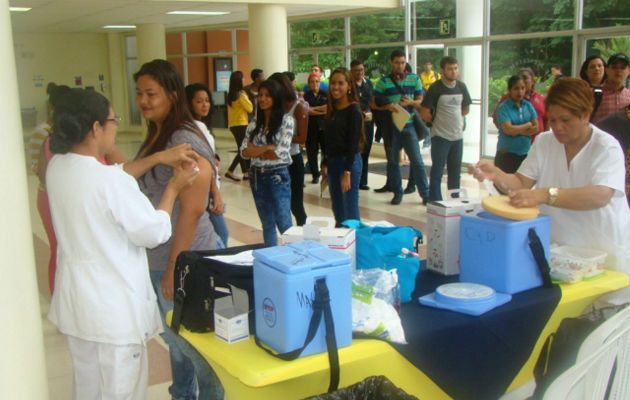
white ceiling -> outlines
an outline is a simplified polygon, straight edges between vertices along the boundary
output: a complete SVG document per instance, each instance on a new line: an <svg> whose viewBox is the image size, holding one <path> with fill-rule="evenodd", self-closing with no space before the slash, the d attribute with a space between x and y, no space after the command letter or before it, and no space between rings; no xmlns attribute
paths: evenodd
<svg viewBox="0 0 630 400"><path fill-rule="evenodd" d="M145 23L157 23L165 25L166 29L203 26L221 24L247 23L248 7L246 3L223 3L192 1L115 0L9 0L10 6L33 7L30 11L22 13L10 12L13 32L26 33L101 33L111 31L102 29L103 25L135 25ZM361 2L357 0L357 6L322 6L315 1L308 5L286 5L288 17L294 17L315 14L346 11L354 9L361 9ZM227 11L231 14L220 16L201 16L167 15L166 12L175 10L216 11Z"/></svg>

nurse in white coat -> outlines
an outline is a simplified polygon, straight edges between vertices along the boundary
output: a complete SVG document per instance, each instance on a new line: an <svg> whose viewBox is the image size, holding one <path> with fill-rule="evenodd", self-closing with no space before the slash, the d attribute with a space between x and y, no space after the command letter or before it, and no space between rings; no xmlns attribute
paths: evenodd
<svg viewBox="0 0 630 400"><path fill-rule="evenodd" d="M159 205L155 208L140 191L135 179L118 166L104 166L97 159L110 151L115 144L118 120L105 97L93 91L73 89L62 101L56 111L50 146L55 155L49 163L46 178L53 223L59 244L58 253L57 286L51 301L48 317L67 338L74 366L73 399L145 399L148 373L146 342L162 330L156 299L150 280L145 248L156 246L168 240L171 234L170 216L177 194L197 177L194 164L176 168Z"/></svg>
<svg viewBox="0 0 630 400"><path fill-rule="evenodd" d="M540 206L540 212L551 217L551 241L559 244L598 249L606 251L608 255L605 267L625 273L630 273L630 211L624 197L625 189L625 165L622 150L614 138L589 123L589 117L592 110L592 90L584 80L572 78L562 78L553 83L544 101L551 130L538 136L526 158L515 174L506 174L487 161L481 161L475 166L469 167L469 171L480 181L487 178L493 181L497 187L510 187L510 203L517 207ZM630 302L630 290L622 289L600 299L614 304Z"/></svg>

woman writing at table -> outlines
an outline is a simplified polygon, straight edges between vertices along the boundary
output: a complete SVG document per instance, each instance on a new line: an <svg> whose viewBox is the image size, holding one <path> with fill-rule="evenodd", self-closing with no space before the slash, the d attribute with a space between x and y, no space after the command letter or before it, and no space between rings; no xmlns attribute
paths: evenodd
<svg viewBox="0 0 630 400"><path fill-rule="evenodd" d="M629 274L630 270L630 211L625 198L624 185L625 173L623 153L615 139L588 122L592 108L592 90L584 80L573 78L562 78L553 83L545 100L551 131L540 134L516 174L507 174L487 161L481 161L474 166L469 167L469 171L480 181L487 177L500 187L507 186L511 191L509 195L511 205L518 207L540 206L541 213L551 216L551 240L560 244L599 249L608 252L606 268ZM630 302L630 291L624 289L608 296L607 301L614 303Z"/></svg>

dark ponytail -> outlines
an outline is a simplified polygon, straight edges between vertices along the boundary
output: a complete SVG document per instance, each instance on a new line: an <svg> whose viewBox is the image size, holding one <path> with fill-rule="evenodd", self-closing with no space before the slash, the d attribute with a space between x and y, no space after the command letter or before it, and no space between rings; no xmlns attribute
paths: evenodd
<svg viewBox="0 0 630 400"><path fill-rule="evenodd" d="M54 120L53 127L50 139L50 148L52 153L64 154L70 151L74 145L82 143L87 135L92 129L94 122L98 121L101 125L105 125L109 111L110 105L108 100L102 95L94 91L90 91L83 89L71 89L60 98L55 106Z"/></svg>

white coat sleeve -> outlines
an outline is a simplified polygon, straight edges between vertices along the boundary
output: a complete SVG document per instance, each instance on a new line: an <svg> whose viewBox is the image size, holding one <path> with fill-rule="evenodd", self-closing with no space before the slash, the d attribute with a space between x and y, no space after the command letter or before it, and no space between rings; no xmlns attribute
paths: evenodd
<svg viewBox="0 0 630 400"><path fill-rule="evenodd" d="M170 238L172 230L170 217L168 213L162 210L156 210L148 199L140 190L136 181L130 176L121 171L116 181L109 184L105 193L107 205L113 219L123 230L128 236L131 242L140 247L153 248L165 242Z"/></svg>

